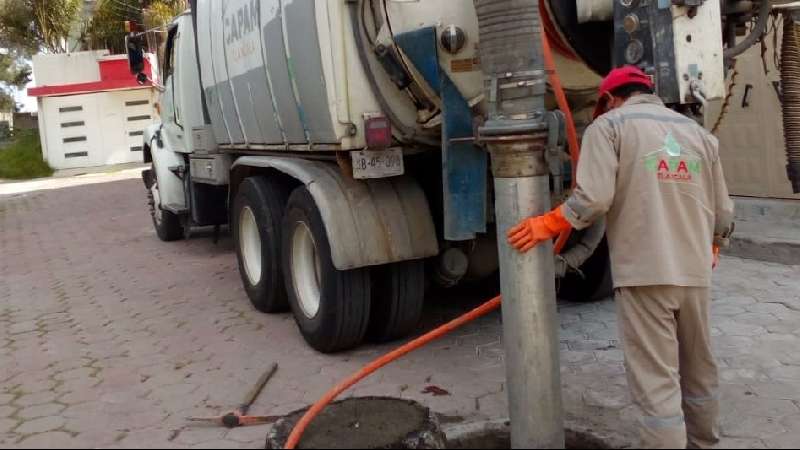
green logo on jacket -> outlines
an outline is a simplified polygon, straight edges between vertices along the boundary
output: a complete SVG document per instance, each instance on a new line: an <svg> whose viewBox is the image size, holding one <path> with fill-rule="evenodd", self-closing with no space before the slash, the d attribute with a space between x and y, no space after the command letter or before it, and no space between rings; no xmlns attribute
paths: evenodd
<svg viewBox="0 0 800 450"><path fill-rule="evenodd" d="M647 170L657 174L660 181L667 181L688 182L693 181L694 177L702 172L702 157L695 152L684 148L675 138L671 133L668 133L661 148L646 156L644 162Z"/></svg>

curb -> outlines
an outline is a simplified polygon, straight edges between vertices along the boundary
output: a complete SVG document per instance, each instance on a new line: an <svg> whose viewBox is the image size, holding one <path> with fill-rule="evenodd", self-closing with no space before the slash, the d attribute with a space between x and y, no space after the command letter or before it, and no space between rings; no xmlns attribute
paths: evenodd
<svg viewBox="0 0 800 450"><path fill-rule="evenodd" d="M742 258L788 265L800 265L800 243L794 242L787 242L761 239L748 236L734 236L731 240L731 246L723 251L723 254Z"/></svg>

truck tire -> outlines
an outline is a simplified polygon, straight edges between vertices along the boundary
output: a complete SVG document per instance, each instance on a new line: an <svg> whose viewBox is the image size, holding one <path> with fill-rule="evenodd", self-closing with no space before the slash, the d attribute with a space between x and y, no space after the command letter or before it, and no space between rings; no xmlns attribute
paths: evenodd
<svg viewBox="0 0 800 450"><path fill-rule="evenodd" d="M607 298L613 295L613 284L611 274L610 252L605 238L600 244L594 254L580 268L583 276L574 272L570 272L559 282L558 297L563 300L574 302L590 302Z"/></svg>
<svg viewBox="0 0 800 450"><path fill-rule="evenodd" d="M425 261L409 261L372 268L372 298L370 322L367 335L371 341L381 343L404 338L413 332L420 321L423 312L425 292Z"/></svg>
<svg viewBox="0 0 800 450"><path fill-rule="evenodd" d="M366 334L370 316L371 290L369 269L364 268L345 271L338 271L333 264L330 245L322 218L313 198L305 186L295 190L289 199L283 223L283 269L290 305L303 337L312 348L323 353L331 353L351 349L361 344Z"/></svg>
<svg viewBox="0 0 800 450"><path fill-rule="evenodd" d="M172 242L180 240L184 238L184 229L179 216L169 211L163 209L160 204L160 199L158 187L158 182L155 167L151 167L149 176L152 177L152 184L147 193L153 225L160 240L164 242Z"/></svg>
<svg viewBox="0 0 800 450"><path fill-rule="evenodd" d="M243 181L235 198L232 217L233 223L232 229L236 246L240 274L246 291L254 307L261 312L272 314L289 311L287 296L281 266L281 225L289 190L283 183L264 177L251 177Z"/></svg>

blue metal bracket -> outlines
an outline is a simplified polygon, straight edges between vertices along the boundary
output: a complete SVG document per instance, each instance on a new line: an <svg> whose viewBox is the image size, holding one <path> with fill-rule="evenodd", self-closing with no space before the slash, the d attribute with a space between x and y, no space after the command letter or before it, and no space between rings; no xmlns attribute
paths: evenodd
<svg viewBox="0 0 800 450"><path fill-rule="evenodd" d="M469 104L445 71L439 65L436 28L428 27L397 35L395 41L425 79L428 84L441 98L443 119L442 140L442 159L444 202L444 227L445 239L451 241L462 241L474 239L477 233L486 233L487 211L488 154L471 142L453 142L454 139L474 137L473 116Z"/></svg>

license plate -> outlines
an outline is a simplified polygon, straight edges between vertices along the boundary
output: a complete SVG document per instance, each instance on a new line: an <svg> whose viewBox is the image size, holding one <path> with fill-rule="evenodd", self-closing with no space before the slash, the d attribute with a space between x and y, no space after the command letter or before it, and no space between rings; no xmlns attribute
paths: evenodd
<svg viewBox="0 0 800 450"><path fill-rule="evenodd" d="M404 166L403 153L401 149L391 149L382 151L361 151L351 152L353 167L353 176L357 179L365 179L386 178L404 175Z"/></svg>

